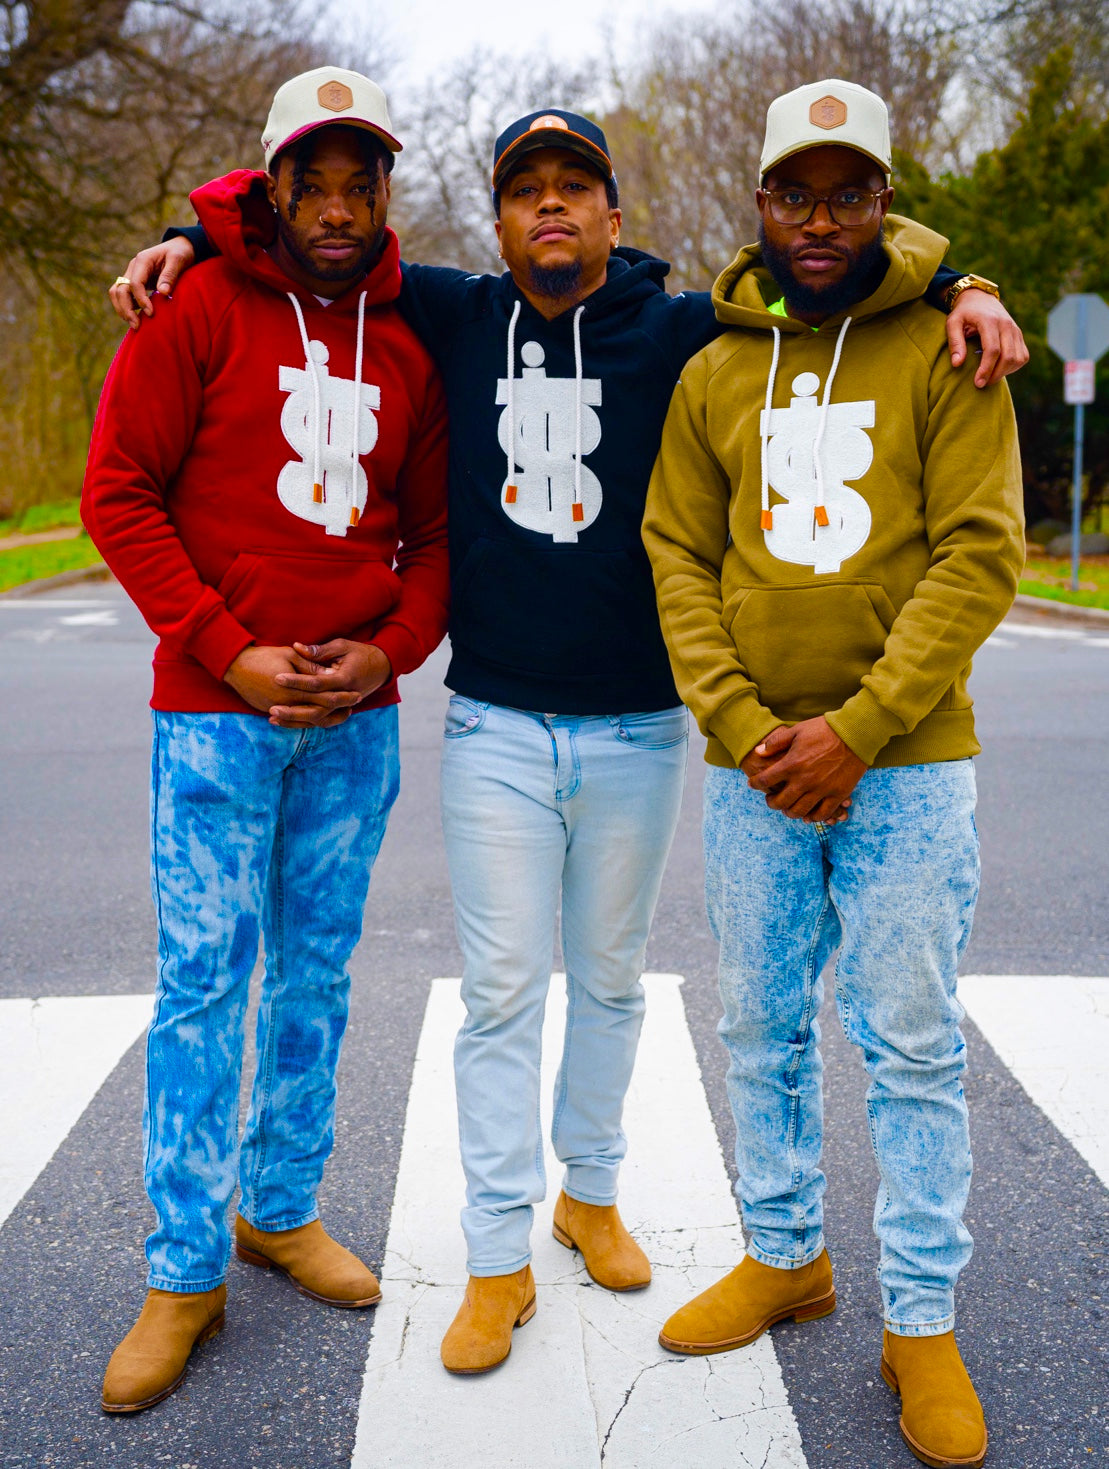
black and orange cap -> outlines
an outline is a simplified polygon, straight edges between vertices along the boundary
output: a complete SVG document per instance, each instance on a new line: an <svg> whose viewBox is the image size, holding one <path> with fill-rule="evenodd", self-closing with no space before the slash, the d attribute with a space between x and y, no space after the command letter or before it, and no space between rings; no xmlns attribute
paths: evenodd
<svg viewBox="0 0 1109 1469"><path fill-rule="evenodd" d="M548 108L520 118L501 132L495 143L492 182L494 190L498 189L508 171L523 154L542 148L557 147L578 153L607 180L615 176L604 132L596 125L581 115L555 108Z"/></svg>

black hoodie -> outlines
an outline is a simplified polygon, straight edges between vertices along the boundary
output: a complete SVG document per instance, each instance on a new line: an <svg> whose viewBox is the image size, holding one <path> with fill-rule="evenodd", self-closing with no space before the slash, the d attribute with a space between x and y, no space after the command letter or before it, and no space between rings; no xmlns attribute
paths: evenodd
<svg viewBox="0 0 1109 1469"><path fill-rule="evenodd" d="M606 283L576 307L548 322L522 297L511 276L472 275L456 269L405 264L398 306L440 367L446 391L450 435L449 516L451 590L449 687L472 699L543 712L584 715L657 710L679 703L659 625L651 572L640 535L646 492L674 386L686 361L722 332L708 293L666 294L667 263L623 246L611 256ZM508 461L507 409L510 326L514 407L518 433L514 464ZM933 305L958 273L942 266L926 295ZM202 258L212 252L199 228L183 232ZM575 357L575 317L581 357L580 392ZM580 408L581 456L577 459Z"/></svg>
<svg viewBox="0 0 1109 1469"><path fill-rule="evenodd" d="M476 276L437 267L406 266L400 307L434 356L444 379L450 414L449 526L452 582L450 687L471 698L520 708L579 715L655 710L679 703L659 627L651 574L640 533L646 489L674 384L685 361L720 333L708 294L668 297L662 283L670 267L635 250L618 249L610 261L606 283L575 308L547 321L523 297L510 276ZM518 438L512 465L507 452L509 335L514 313L512 391ZM576 473L579 401L581 413L581 476ZM575 317L580 344L581 382L575 371Z"/></svg>

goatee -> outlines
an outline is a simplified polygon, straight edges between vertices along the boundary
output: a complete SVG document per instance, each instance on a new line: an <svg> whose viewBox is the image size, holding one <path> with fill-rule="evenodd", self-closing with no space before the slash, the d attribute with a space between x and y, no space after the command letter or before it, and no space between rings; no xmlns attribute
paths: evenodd
<svg viewBox="0 0 1109 1469"><path fill-rule="evenodd" d="M559 298L576 294L581 282L583 270L580 260L556 266L544 266L529 262L529 283L536 294L554 298Z"/></svg>
<svg viewBox="0 0 1109 1469"><path fill-rule="evenodd" d="M854 251L838 246L826 246L845 256L849 266L840 280L823 287L796 280L792 266L793 256L789 250L770 244L760 221L758 237L763 262L781 291L792 314L834 316L872 295L885 276L889 262L883 248L884 236L881 230L873 240Z"/></svg>

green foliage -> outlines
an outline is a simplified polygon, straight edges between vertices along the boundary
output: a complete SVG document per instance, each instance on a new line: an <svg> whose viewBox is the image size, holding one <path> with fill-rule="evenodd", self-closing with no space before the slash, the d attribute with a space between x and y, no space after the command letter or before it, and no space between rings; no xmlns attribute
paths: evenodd
<svg viewBox="0 0 1109 1469"><path fill-rule="evenodd" d="M81 525L80 502L77 498L63 501L45 502L31 506L23 514L18 523L18 533L23 534L34 534L51 530Z"/></svg>
<svg viewBox="0 0 1109 1469"><path fill-rule="evenodd" d="M0 550L0 592L31 581L100 563L102 559L96 548L86 536L75 539L49 542L7 550Z"/></svg>
<svg viewBox="0 0 1109 1469"><path fill-rule="evenodd" d="M1075 80L1070 50L1062 47L1036 70L1025 107L1005 145L980 155L969 174L932 178L908 157L896 159L896 208L950 238L949 258L959 266L1000 282L1005 302L1024 330L1032 356L1029 366L1010 381L1020 428L1029 519L1053 516L1067 520L1072 469L1073 410L1062 401L1062 364L1046 345L1046 315L1063 295L1074 292L1109 293L1109 117ZM1098 401L1086 413L1087 510L1105 497L1109 488L1109 355L1098 371Z"/></svg>

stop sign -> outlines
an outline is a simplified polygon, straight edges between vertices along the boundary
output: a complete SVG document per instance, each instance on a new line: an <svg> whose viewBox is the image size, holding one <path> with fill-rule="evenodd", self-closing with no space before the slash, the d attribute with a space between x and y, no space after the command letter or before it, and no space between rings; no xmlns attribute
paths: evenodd
<svg viewBox="0 0 1109 1469"><path fill-rule="evenodd" d="M1097 361L1109 348L1109 307L1101 297L1095 294L1070 294L1062 298L1048 315L1048 344L1055 353L1066 361Z"/></svg>

